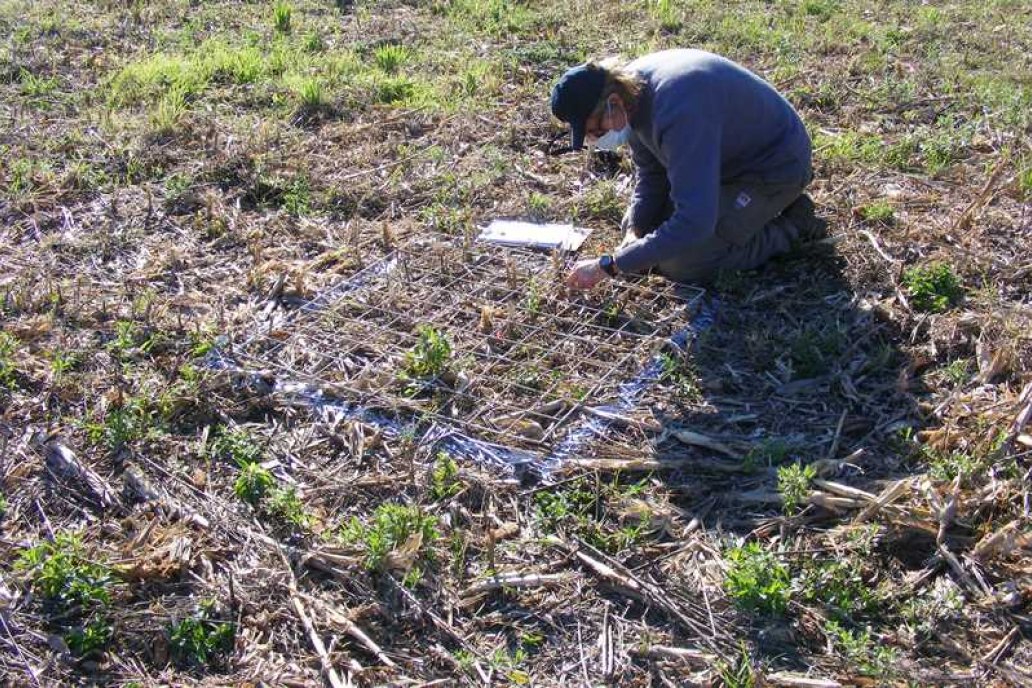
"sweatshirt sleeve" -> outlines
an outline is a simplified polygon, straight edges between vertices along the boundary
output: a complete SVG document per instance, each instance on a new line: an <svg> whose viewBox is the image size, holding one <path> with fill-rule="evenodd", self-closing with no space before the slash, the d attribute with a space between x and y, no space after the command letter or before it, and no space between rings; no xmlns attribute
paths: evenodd
<svg viewBox="0 0 1032 688"><path fill-rule="evenodd" d="M671 256L684 253L713 235L718 215L720 179L720 146L721 122L707 98L683 99L673 107L657 113L656 139L664 158L669 161L666 173L674 206L673 212L669 219L653 232L625 247L615 257L618 268L625 272L642 272Z"/></svg>
<svg viewBox="0 0 1032 688"><path fill-rule="evenodd" d="M637 178L629 212L630 223L636 229L642 231L655 228L657 215L664 206L669 195L669 183L666 170L650 151L642 144L632 144L632 157L636 168Z"/></svg>

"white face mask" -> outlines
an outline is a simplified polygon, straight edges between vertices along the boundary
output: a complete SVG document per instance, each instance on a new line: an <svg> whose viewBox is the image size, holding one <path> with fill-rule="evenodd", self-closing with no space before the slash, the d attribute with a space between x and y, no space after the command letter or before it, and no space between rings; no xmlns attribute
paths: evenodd
<svg viewBox="0 0 1032 688"><path fill-rule="evenodd" d="M605 151L615 151L618 147L627 143L632 132L631 127L625 124L623 128L619 130L608 130L603 136L598 138L595 143L595 149ZM611 113L612 109L611 104L607 102L607 115L611 118Z"/></svg>

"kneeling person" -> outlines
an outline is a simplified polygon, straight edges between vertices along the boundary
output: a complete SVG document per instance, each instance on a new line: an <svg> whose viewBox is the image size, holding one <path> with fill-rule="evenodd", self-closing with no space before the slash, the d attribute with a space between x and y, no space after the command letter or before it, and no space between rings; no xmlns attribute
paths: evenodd
<svg viewBox="0 0 1032 688"><path fill-rule="evenodd" d="M570 288L589 289L610 274L655 270L671 280L682 282L707 281L723 270L751 269L790 249L795 241L814 238L818 224L813 217L813 202L802 192L812 178L810 137L796 111L770 84L728 59L701 50L668 50L645 56L625 65L586 63L566 72L552 91L552 114L570 124L573 150L580 150L584 144L609 151L624 143L630 144L637 176L632 202L624 217L625 240L615 255L578 262L568 278Z"/></svg>

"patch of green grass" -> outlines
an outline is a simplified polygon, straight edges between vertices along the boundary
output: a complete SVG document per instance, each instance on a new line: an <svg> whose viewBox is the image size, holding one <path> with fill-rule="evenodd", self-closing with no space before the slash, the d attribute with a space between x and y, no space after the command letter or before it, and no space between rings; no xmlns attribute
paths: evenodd
<svg viewBox="0 0 1032 688"><path fill-rule="evenodd" d="M5 516L9 506L6 496L2 493L0 493L0 520Z"/></svg>
<svg viewBox="0 0 1032 688"><path fill-rule="evenodd" d="M0 388L14 389L17 381L17 373L14 361L14 355L18 347L18 340L9 333L0 331Z"/></svg>
<svg viewBox="0 0 1032 688"><path fill-rule="evenodd" d="M99 615L79 627L74 628L63 636L64 641L72 652L79 656L91 655L102 651L110 641L113 634L113 629L107 619Z"/></svg>
<svg viewBox="0 0 1032 688"><path fill-rule="evenodd" d="M862 218L866 221L888 225L893 223L894 218L895 208L889 201L876 201L860 207L859 211Z"/></svg>
<svg viewBox="0 0 1032 688"><path fill-rule="evenodd" d="M314 76L307 76L299 79L294 82L291 87L294 94L300 107L312 109L316 109L324 107L327 103L327 99L323 81L320 77Z"/></svg>
<svg viewBox="0 0 1032 688"><path fill-rule="evenodd" d="M782 498L784 512L788 515L795 514L807 501L810 491L811 484L816 475L816 469L811 465L805 465L794 463L778 467L778 491Z"/></svg>
<svg viewBox="0 0 1032 688"><path fill-rule="evenodd" d="M866 675L881 678L887 678L894 674L899 655L898 650L883 645L871 637L870 630L852 631L846 628L836 621L830 619L825 628L834 644L859 671Z"/></svg>
<svg viewBox="0 0 1032 688"><path fill-rule="evenodd" d="M818 131L813 133L813 140L815 155L830 162L858 164L857 163L873 164L881 161L885 153L885 146L880 137L870 134L866 134L850 131L834 134Z"/></svg>
<svg viewBox="0 0 1032 688"><path fill-rule="evenodd" d="M839 2L836 0L804 0L800 5L801 11L808 16L814 17L823 22L829 20L839 9Z"/></svg>
<svg viewBox="0 0 1032 688"><path fill-rule="evenodd" d="M171 624L168 629L171 650L173 658L177 663L204 667L220 661L233 650L236 630L233 624L217 620L214 601L201 602L200 608L196 614Z"/></svg>
<svg viewBox="0 0 1032 688"><path fill-rule="evenodd" d="M413 98L416 93L416 83L407 77L401 76L393 76L378 80L376 83L376 98L379 102L389 104L398 104L406 102Z"/></svg>
<svg viewBox="0 0 1032 688"><path fill-rule="evenodd" d="M752 542L743 546L733 548L726 553L730 566L724 581L724 588L736 605L745 610L773 615L779 615L785 613L790 597L790 577L787 567L772 553L766 551L759 543Z"/></svg>
<svg viewBox="0 0 1032 688"><path fill-rule="evenodd" d="M417 341L413 348L406 352L403 364L403 376L409 379L429 379L437 377L447 370L452 356L452 346L446 335L429 324L422 324L417 327Z"/></svg>
<svg viewBox="0 0 1032 688"><path fill-rule="evenodd" d="M278 1L273 5L273 26L278 33L287 34L291 32L292 28L292 22L293 8L288 2Z"/></svg>
<svg viewBox="0 0 1032 688"><path fill-rule="evenodd" d="M303 43L303 48L306 52L313 53L323 53L326 49L326 45L321 35L317 31L312 31L305 36Z"/></svg>
<svg viewBox="0 0 1032 688"><path fill-rule="evenodd" d="M945 263L934 263L928 265L914 266L905 271L902 280L904 287L908 290L912 307L920 312L940 313L959 303L965 293L959 279L951 266Z"/></svg>
<svg viewBox="0 0 1032 688"><path fill-rule="evenodd" d="M649 4L649 12L652 17L658 24L661 30L672 33L679 31L682 27L683 23L682 16L676 3L672 0L652 0Z"/></svg>
<svg viewBox="0 0 1032 688"><path fill-rule="evenodd" d="M35 75L23 69L19 81L21 94L30 97L39 97L47 95L51 93L57 88L58 82L56 78L49 78Z"/></svg>
<svg viewBox="0 0 1032 688"><path fill-rule="evenodd" d="M163 95L158 102L157 106L150 116L150 124L155 133L159 135L170 135L178 129L188 109L186 92L178 88L172 88Z"/></svg>
<svg viewBox="0 0 1032 688"><path fill-rule="evenodd" d="M1025 200L1032 199L1032 163L1025 161L1023 168L1018 172L1017 182L1018 190L1021 196Z"/></svg>
<svg viewBox="0 0 1032 688"><path fill-rule="evenodd" d="M365 566L371 570L381 570L388 555L397 548L409 541L410 537L417 537L420 541L420 549L428 547L438 539L438 522L435 516L423 513L419 506L385 503L377 508L370 523L366 526L355 516L342 528L341 537L346 543L359 545L365 550Z"/></svg>
<svg viewBox="0 0 1032 688"><path fill-rule="evenodd" d="M447 453L442 451L438 453L431 472L429 496L435 501L442 501L450 498L461 492L462 484L458 476L458 467L454 459Z"/></svg>
<svg viewBox="0 0 1032 688"><path fill-rule="evenodd" d="M239 499L255 506L267 495L271 492L275 484L275 479L270 472L258 463L247 463L242 466L239 475L234 483L234 492Z"/></svg>
<svg viewBox="0 0 1032 688"><path fill-rule="evenodd" d="M410 52L405 46L397 44L386 44L376 48L374 52L374 61L377 67L386 73L392 75L397 73L400 67L408 61L410 57Z"/></svg>
<svg viewBox="0 0 1032 688"><path fill-rule="evenodd" d="M743 641L740 647L739 655L730 661L721 660L716 664L717 673L721 680L723 688L756 688L756 673L747 647Z"/></svg>

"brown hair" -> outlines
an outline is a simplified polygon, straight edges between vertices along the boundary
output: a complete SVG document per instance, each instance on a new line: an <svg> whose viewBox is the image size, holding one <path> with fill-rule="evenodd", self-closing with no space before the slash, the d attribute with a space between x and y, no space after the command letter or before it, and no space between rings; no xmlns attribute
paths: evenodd
<svg viewBox="0 0 1032 688"><path fill-rule="evenodd" d="M605 81L601 95L593 114L600 114L604 108L609 96L615 93L623 100L630 116L637 108L637 103L643 84L641 77L636 73L626 68L625 64L618 58L613 57L604 59L598 62L592 61L588 63L590 68L596 68L602 70L605 75Z"/></svg>

